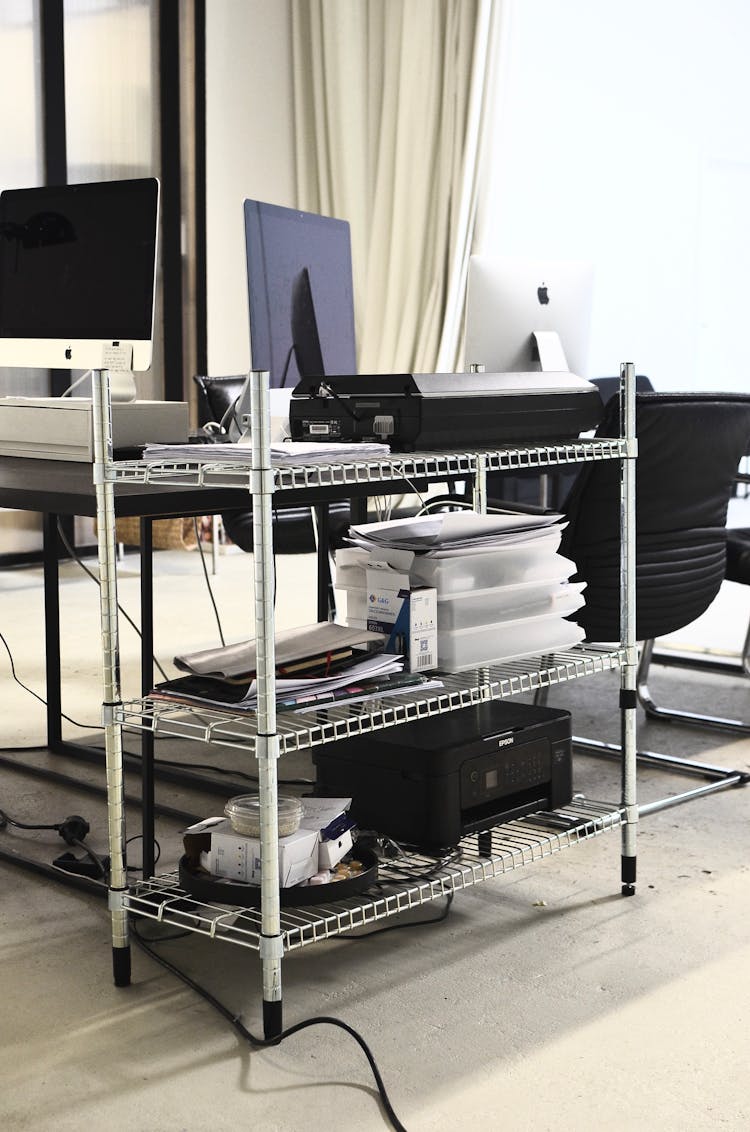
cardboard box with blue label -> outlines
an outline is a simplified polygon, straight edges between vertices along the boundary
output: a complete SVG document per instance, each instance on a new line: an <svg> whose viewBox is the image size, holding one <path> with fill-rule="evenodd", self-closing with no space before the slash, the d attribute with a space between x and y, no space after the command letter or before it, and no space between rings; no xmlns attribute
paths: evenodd
<svg viewBox="0 0 750 1132"><path fill-rule="evenodd" d="M404 655L406 669L411 672L424 672L437 666L437 592L435 588L412 585L408 574L394 569L386 563L373 562L366 568L367 610L367 630L387 634L386 652Z"/></svg>

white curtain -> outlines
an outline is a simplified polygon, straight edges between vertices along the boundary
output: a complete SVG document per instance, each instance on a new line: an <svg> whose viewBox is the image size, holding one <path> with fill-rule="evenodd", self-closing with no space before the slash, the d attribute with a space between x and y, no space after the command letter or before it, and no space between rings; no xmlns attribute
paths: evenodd
<svg viewBox="0 0 750 1132"><path fill-rule="evenodd" d="M494 8L501 0L292 0L298 207L348 220L351 227L359 372L448 372L456 369L463 313L466 273L476 210L478 169Z"/></svg>

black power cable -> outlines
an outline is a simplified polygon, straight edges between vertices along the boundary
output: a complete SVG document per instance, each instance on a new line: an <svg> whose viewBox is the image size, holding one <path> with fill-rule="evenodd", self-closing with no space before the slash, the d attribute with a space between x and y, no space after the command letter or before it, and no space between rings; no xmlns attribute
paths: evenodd
<svg viewBox="0 0 750 1132"><path fill-rule="evenodd" d="M67 818L63 822L40 824L22 822L13 818L4 810L0 809L0 831L9 826L26 830L45 830L58 832L66 843L72 845L76 844L82 840L90 830L90 825L85 819L78 815L73 815Z"/></svg>
<svg viewBox="0 0 750 1132"><path fill-rule="evenodd" d="M81 849L91 863L82 868L81 863L69 852L62 855L53 862L54 866L64 871L83 873L90 876L92 864L98 876L91 878L107 881L109 876L108 859L103 859L83 841L91 828L87 820L79 815L72 815L57 823L26 823L12 817L5 811L0 808L0 832L9 826L26 831L55 831L60 835L67 845Z"/></svg>
<svg viewBox="0 0 750 1132"><path fill-rule="evenodd" d="M15 669L14 659L7 641L0 631L0 641L3 645L9 657L12 678L19 686L46 707L48 702L45 699L22 682L18 676ZM95 725L90 725L82 724L61 712L61 717L75 726L80 728L101 731L101 724ZM29 749L43 749L45 748L27 748Z"/></svg>
<svg viewBox="0 0 750 1132"><path fill-rule="evenodd" d="M319 1016L303 1020L284 1030L277 1036L271 1039L258 1038L244 1025L239 1017L230 1010L205 988L178 967L157 953L151 946L152 941L146 940L139 932L136 921L132 918L133 935L146 953L204 999L225 1018L241 1037L253 1047L259 1049L273 1047L295 1034L314 1025L330 1025L341 1029L353 1037L362 1050L370 1066L384 1110L395 1132L408 1132L395 1113L376 1062L370 1048L358 1032L342 1020L328 1016Z"/></svg>
<svg viewBox="0 0 750 1132"><path fill-rule="evenodd" d="M99 588L101 585L100 580L93 571L89 569L71 545L64 532L60 519L58 517L57 524L58 534L67 552L78 565L95 583ZM140 630L134 621L125 610L118 602L117 607L119 611L134 630L140 639L142 635ZM163 668L155 656L152 659L155 666L165 680L169 679L168 678Z"/></svg>
<svg viewBox="0 0 750 1132"><path fill-rule="evenodd" d="M197 518L193 517L193 524L196 541L205 582L216 620L221 645L224 647L226 643L219 613L208 574L203 543L201 537Z"/></svg>

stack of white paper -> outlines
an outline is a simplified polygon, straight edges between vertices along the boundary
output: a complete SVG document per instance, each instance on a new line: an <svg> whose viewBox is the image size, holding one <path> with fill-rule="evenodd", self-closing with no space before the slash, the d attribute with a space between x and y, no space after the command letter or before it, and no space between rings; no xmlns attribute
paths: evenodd
<svg viewBox="0 0 750 1132"><path fill-rule="evenodd" d="M561 530L562 516L554 513L539 515L508 511L485 515L463 510L354 526L350 527L350 541L358 545L373 547L387 547L436 554L464 549L476 550L486 546L495 547L537 537L553 526Z"/></svg>
<svg viewBox="0 0 750 1132"><path fill-rule="evenodd" d="M285 441L272 441L271 446L271 464L279 466L342 463L382 458L389 455L390 449L387 444L376 442L341 443L333 442L314 443ZM198 443L193 444L147 444L143 453L143 459L150 462L170 462L251 463L251 449L249 443Z"/></svg>

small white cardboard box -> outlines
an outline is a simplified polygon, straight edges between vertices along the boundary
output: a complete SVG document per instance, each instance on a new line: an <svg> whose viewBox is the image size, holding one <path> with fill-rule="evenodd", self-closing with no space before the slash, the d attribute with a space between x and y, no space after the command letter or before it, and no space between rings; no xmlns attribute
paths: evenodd
<svg viewBox="0 0 750 1132"><path fill-rule="evenodd" d="M353 842L351 830L347 830L336 838L320 841L318 855L319 870L332 869L346 854L352 848Z"/></svg>
<svg viewBox="0 0 750 1132"><path fill-rule="evenodd" d="M261 884L260 840L237 833L232 828L229 819L223 819L207 828L211 836L210 851L201 853L201 862L211 874L246 882ZM278 840L280 887L291 887L314 875L318 870L319 831L300 828L293 834ZM196 827L191 827L188 833L197 832ZM207 823L199 823L206 829Z"/></svg>
<svg viewBox="0 0 750 1132"><path fill-rule="evenodd" d="M408 574L399 572L384 564L374 563L366 570L367 600L367 630L388 634L385 652L405 655L405 668L411 672L423 672L437 667L437 590L431 587L412 587Z"/></svg>
<svg viewBox="0 0 750 1132"><path fill-rule="evenodd" d="M328 798L302 797L303 811L300 828L318 829L321 833L336 819L347 812L351 804L352 798ZM319 841L318 864L320 870L333 868L353 846L353 840L350 828L334 838Z"/></svg>

